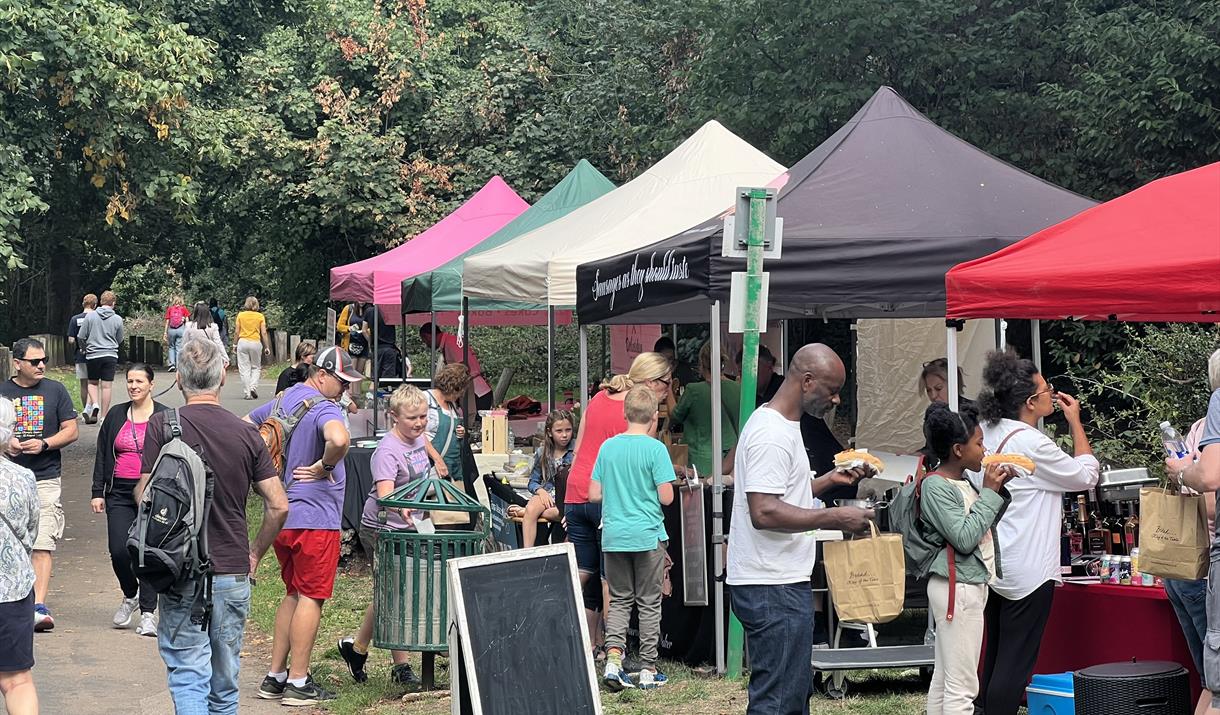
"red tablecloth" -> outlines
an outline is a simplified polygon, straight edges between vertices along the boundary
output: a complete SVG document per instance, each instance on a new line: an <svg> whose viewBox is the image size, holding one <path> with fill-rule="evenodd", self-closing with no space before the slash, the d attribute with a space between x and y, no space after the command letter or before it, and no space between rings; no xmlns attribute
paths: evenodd
<svg viewBox="0 0 1220 715"><path fill-rule="evenodd" d="M1034 673L1045 674L1077 670L1095 665L1133 659L1174 661L1186 667L1190 673L1193 697L1200 693L1200 682L1174 610L1163 589L1113 585L1066 583L1055 592L1052 610L1041 645Z"/></svg>

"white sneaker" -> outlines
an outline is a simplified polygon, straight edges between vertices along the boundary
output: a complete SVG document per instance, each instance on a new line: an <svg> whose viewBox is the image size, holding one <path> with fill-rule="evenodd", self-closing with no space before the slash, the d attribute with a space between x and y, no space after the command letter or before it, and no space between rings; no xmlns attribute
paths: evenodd
<svg viewBox="0 0 1220 715"><path fill-rule="evenodd" d="M127 628L131 623L138 606L138 598L134 597L132 598L124 598L113 616L113 624L115 628Z"/></svg>
<svg viewBox="0 0 1220 715"><path fill-rule="evenodd" d="M135 630L136 634L143 636L154 637L158 635L157 629L158 625L158 620L156 614L152 612L142 612L140 616L140 622Z"/></svg>

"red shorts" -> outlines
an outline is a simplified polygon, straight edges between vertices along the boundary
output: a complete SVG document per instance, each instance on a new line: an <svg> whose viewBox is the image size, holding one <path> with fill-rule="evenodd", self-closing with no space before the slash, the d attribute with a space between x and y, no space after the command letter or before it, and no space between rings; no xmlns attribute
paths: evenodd
<svg viewBox="0 0 1220 715"><path fill-rule="evenodd" d="M336 530L306 529L284 529L279 534L273 544L285 586L287 595L301 595L317 600L326 600L332 596L340 551L340 532Z"/></svg>

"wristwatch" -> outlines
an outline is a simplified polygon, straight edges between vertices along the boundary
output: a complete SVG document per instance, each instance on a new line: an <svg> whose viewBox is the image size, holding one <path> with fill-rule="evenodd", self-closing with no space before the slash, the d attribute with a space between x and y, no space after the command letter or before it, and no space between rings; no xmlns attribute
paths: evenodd
<svg viewBox="0 0 1220 715"><path fill-rule="evenodd" d="M40 441L42 445L42 452L45 452L49 450L49 445L45 439L40 439Z"/></svg>
<svg viewBox="0 0 1220 715"><path fill-rule="evenodd" d="M322 464L324 471L329 473L334 471L334 470L337 465L329 465L323 462Z"/></svg>

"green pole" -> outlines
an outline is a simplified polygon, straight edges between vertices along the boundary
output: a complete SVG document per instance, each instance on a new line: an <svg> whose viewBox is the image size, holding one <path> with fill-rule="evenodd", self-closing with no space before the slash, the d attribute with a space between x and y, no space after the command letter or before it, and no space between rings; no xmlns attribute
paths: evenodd
<svg viewBox="0 0 1220 715"><path fill-rule="evenodd" d="M768 193L766 189L755 188L742 192L749 197L746 294L741 372L741 395L738 434L743 428L756 406L757 367L761 327L760 323L764 241L766 225ZM727 643L726 671L729 678L740 678L742 672L744 632L740 622L731 611Z"/></svg>

